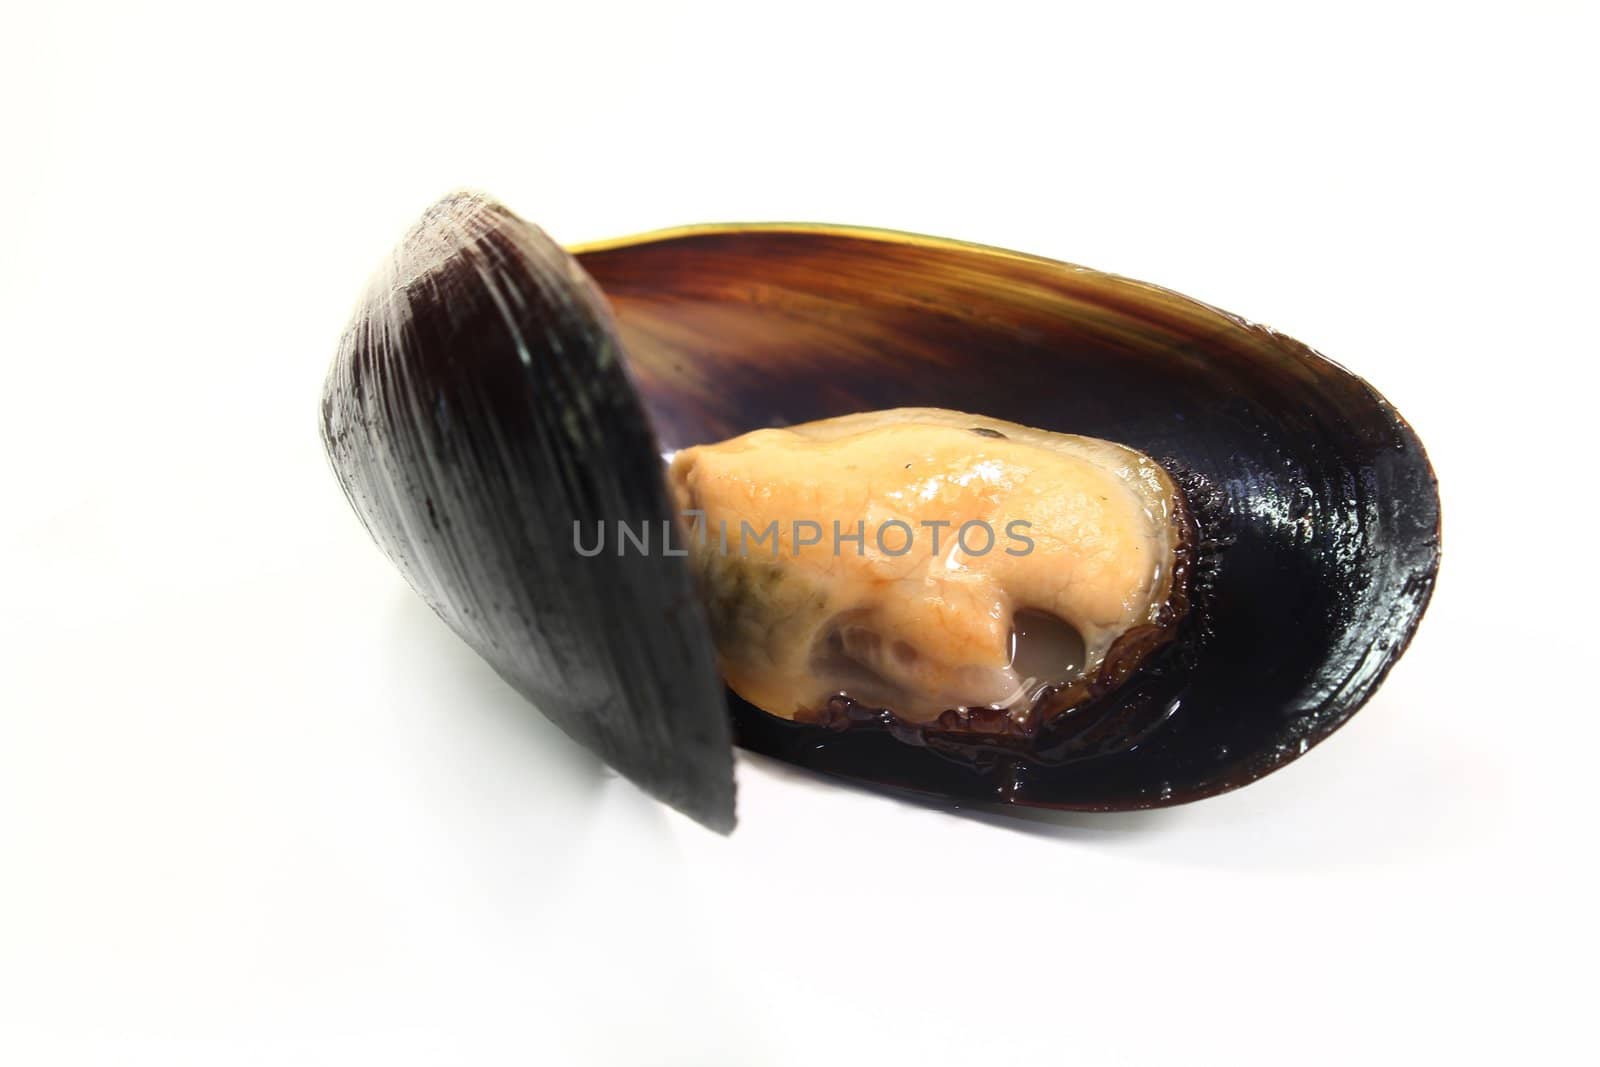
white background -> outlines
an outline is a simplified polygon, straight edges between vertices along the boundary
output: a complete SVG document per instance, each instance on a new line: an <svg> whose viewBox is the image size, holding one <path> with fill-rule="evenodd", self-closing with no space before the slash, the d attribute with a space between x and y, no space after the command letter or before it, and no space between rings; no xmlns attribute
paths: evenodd
<svg viewBox="0 0 1600 1067"><path fill-rule="evenodd" d="M538 5L53 5L6 0L0 28L0 360L0 593L0 1062L11 1064L1015 1064L1594 1061L1593 777L1600 762L1594 690L1595 18L1579 5L1221 7L936 5ZM426 203L460 185L488 190L568 242L693 221L787 219L884 225L1013 247L1157 281L1302 337L1383 388L1427 441L1442 480L1447 554L1436 598L1412 649L1368 709L1305 760L1244 791L1165 813L1017 820L914 806L741 757L739 831L724 840L640 795L546 725L444 629L367 540L327 471L315 430L320 377L368 271Z"/></svg>

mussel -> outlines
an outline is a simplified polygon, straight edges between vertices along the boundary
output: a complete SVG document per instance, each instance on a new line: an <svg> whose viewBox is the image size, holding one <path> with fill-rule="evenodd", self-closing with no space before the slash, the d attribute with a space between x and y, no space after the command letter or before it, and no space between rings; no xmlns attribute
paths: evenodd
<svg viewBox="0 0 1600 1067"><path fill-rule="evenodd" d="M565 731L651 793L719 831L734 825L733 744L836 776L957 800L1114 811L1187 802L1244 785L1297 758L1350 718L1402 654L1428 603L1440 558L1437 484L1417 435L1371 386L1295 340L1161 288L1032 256L958 242L857 228L791 225L696 226L567 250L490 198L456 193L430 208L377 273L340 344L324 388L321 431L336 477L371 535L451 628ZM1062 578L1061 563L959 543L960 558L933 555L887 573L882 550L808 566L798 552L835 521L913 484L933 464L930 495L989 475L1006 490L982 497L988 518L1055 515L1103 550L1095 566ZM708 547L710 521L781 519L771 558ZM934 617L960 600L977 614Z"/></svg>
<svg viewBox="0 0 1600 1067"><path fill-rule="evenodd" d="M1194 534L1184 494L1157 461L1120 445L941 409L892 409L764 430L676 453L668 474L683 515L696 520L688 554L707 608L722 675L736 694L772 716L803 721L849 723L852 710L863 706L884 723L948 734L1006 734L1030 739L1067 709L1117 686L1154 650L1175 637L1187 607Z"/></svg>

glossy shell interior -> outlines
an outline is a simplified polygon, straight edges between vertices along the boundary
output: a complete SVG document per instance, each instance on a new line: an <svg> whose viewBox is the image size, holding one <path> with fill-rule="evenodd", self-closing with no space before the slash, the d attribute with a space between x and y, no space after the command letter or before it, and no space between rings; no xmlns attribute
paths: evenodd
<svg viewBox="0 0 1600 1067"><path fill-rule="evenodd" d="M820 226L702 226L580 248L574 253L615 314L634 382L663 450L713 441L756 429L872 409L906 406L947 407L1062 432L1102 437L1147 452L1180 476L1188 488L1202 542L1191 633L1172 653L1106 698L1067 714L1035 750L861 726L838 731L780 721L731 697L737 741L749 749L831 774L947 797L1080 809L1125 809L1185 802L1246 784L1302 755L1340 726L1367 700L1406 646L1430 596L1439 558L1439 512L1435 479L1416 435L1374 388L1297 341L1159 287L1051 261L974 245L878 231Z"/></svg>

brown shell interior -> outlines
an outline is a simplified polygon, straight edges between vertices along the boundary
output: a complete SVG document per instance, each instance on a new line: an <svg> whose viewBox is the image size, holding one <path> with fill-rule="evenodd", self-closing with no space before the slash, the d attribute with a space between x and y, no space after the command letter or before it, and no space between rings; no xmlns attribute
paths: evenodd
<svg viewBox="0 0 1600 1067"><path fill-rule="evenodd" d="M1198 530L1191 637L1139 669L1108 698L1077 705L1023 751L992 738L909 737L893 728L837 731L776 721L733 700L740 744L824 771L944 795L1076 808L1127 808L1179 802L1237 787L1295 758L1337 728L1368 698L1405 645L1427 602L1438 560L1438 493L1423 450L1409 427L1368 384L1290 338L1159 287L1039 258L953 242L831 226L696 227L576 250L614 310L634 381L665 450L718 440L754 429L879 408L926 405L972 411L1045 429L1107 438L1151 454L1184 482Z"/></svg>

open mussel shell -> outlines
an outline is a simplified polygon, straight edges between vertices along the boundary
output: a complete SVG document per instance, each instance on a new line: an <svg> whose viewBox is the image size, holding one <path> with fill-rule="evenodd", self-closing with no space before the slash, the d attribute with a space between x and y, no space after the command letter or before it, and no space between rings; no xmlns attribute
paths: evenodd
<svg viewBox="0 0 1600 1067"><path fill-rule="evenodd" d="M1369 698L1405 647L1430 597L1440 549L1437 486L1418 438L1375 389L1294 340L1164 289L1048 260L956 242L840 227L761 225L704 226L589 246L568 260L534 228L480 197L454 197L434 207L369 294L329 376L324 423L334 466L370 531L453 628L561 725L634 780L713 826L732 822L726 723L743 747L835 775L955 799L1101 811L1186 802L1243 785L1295 759L1339 727ZM725 693L716 679L709 636L680 559L656 554L574 558L571 522L666 517L661 453L754 430L865 410L907 406L943 407L1125 444L1159 459L1186 487L1199 536L1186 632L1126 685L1069 712L1027 742L909 732L869 721L842 730L778 720Z"/></svg>

